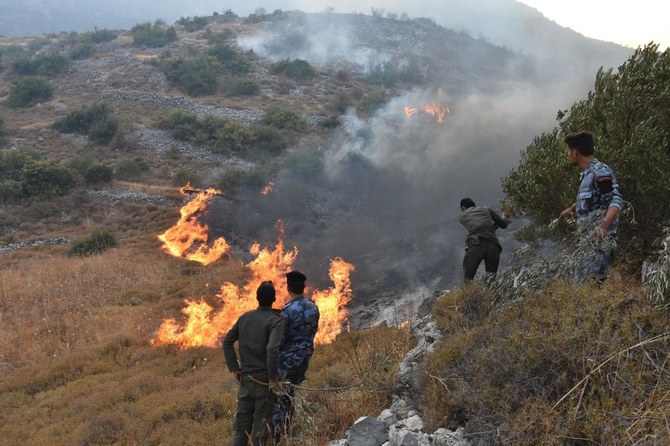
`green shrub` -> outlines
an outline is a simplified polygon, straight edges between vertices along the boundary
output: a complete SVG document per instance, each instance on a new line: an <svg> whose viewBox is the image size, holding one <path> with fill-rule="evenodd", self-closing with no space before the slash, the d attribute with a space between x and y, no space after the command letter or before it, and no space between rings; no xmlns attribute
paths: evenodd
<svg viewBox="0 0 670 446"><path fill-rule="evenodd" d="M25 55L20 55L13 59L11 66L13 72L19 75L32 75L36 74L39 67L37 61L32 58L27 54Z"/></svg>
<svg viewBox="0 0 670 446"><path fill-rule="evenodd" d="M83 257L92 255L99 254L109 249L117 246L117 242L115 236L111 231L102 229L95 231L87 237L74 243L70 251L70 256L79 256Z"/></svg>
<svg viewBox="0 0 670 446"><path fill-rule="evenodd" d="M149 22L136 25L130 30L134 44L138 46L161 47L177 40L177 35L174 27L164 28L158 20L153 25Z"/></svg>
<svg viewBox="0 0 670 446"><path fill-rule="evenodd" d="M90 43L81 43L72 49L69 54L70 58L74 60L79 60L88 58L94 54L95 50L95 46Z"/></svg>
<svg viewBox="0 0 670 446"><path fill-rule="evenodd" d="M259 93L261 87L259 82L251 79L244 79L242 80L238 80L231 82L226 85L226 91L229 95L233 95L248 96L255 95Z"/></svg>
<svg viewBox="0 0 670 446"><path fill-rule="evenodd" d="M636 224L621 224L620 253L628 260L638 262L651 253L654 242L661 234L670 217L670 155L670 121L667 116L670 105L670 91L665 86L670 78L670 51L659 52L657 44L638 49L617 71L600 69L596 76L594 89L587 98L573 104L570 110L559 112L557 128L536 138L522 153L519 165L503 179L503 188L511 205L520 212L532 215L538 224L546 224L558 217L560 211L574 202L579 178L579 170L569 165L564 150L563 139L567 133L585 130L593 132L598 159L609 164L615 172L624 200L632 203Z"/></svg>
<svg viewBox="0 0 670 446"><path fill-rule="evenodd" d="M96 28L94 32L88 32L83 34L85 37L95 43L100 43L109 42L116 39L116 33L104 28L102 29L98 29Z"/></svg>
<svg viewBox="0 0 670 446"><path fill-rule="evenodd" d="M54 53L41 56L35 59L38 65L37 74L48 76L65 73L70 67L70 59L66 56Z"/></svg>
<svg viewBox="0 0 670 446"><path fill-rule="evenodd" d="M74 179L71 173L65 168L49 161L41 160L27 163L23 167L21 174L21 182L24 196L28 197L33 196L40 196L47 197L66 194L74 184Z"/></svg>
<svg viewBox="0 0 670 446"><path fill-rule="evenodd" d="M319 122L319 126L320 126L327 129L333 129L338 127L342 124L339 116L335 115L332 115Z"/></svg>
<svg viewBox="0 0 670 446"><path fill-rule="evenodd" d="M179 168L174 174L171 181L174 186L182 186L188 183L191 184L199 184L200 180L199 174L196 170L189 168Z"/></svg>
<svg viewBox="0 0 670 446"><path fill-rule="evenodd" d="M283 74L291 79L302 80L309 79L315 77L317 73L313 66L306 61L301 59L296 59L292 61L286 59L272 65L270 71L274 74Z"/></svg>
<svg viewBox="0 0 670 446"><path fill-rule="evenodd" d="M290 142L289 138L286 134L286 132L270 126L257 126L255 128L257 149L264 153L277 154L283 152L288 147Z"/></svg>
<svg viewBox="0 0 670 446"><path fill-rule="evenodd" d="M49 101L53 96L53 88L49 81L45 78L40 76L28 76L17 81L10 91L8 103L12 107L26 107L42 101Z"/></svg>
<svg viewBox="0 0 670 446"><path fill-rule="evenodd" d="M97 183L110 182L113 177L113 173L112 169L108 166L101 164L94 164L89 167L86 171L84 176L86 184L93 184Z"/></svg>
<svg viewBox="0 0 670 446"><path fill-rule="evenodd" d="M368 76L368 81L372 83L382 85L387 88L392 87L399 83L417 84L421 84L424 80L418 68L415 64L411 64L402 68L397 67L391 63L384 63L373 68Z"/></svg>
<svg viewBox="0 0 670 446"><path fill-rule="evenodd" d="M194 32L199 30L203 28L207 25L207 18L205 17L193 16L195 17L185 17L187 18L182 17L178 20L178 24L182 25L187 32Z"/></svg>
<svg viewBox="0 0 670 446"><path fill-rule="evenodd" d="M46 46L51 44L52 43L51 39L47 38L40 38L33 40L28 43L28 50L30 53L34 53L38 51Z"/></svg>
<svg viewBox="0 0 670 446"><path fill-rule="evenodd" d="M250 63L247 56L241 53L231 46L226 44L218 44L213 47L208 49L207 55L213 57L221 63L224 71L230 74L238 75L247 73L250 69Z"/></svg>
<svg viewBox="0 0 670 446"><path fill-rule="evenodd" d="M118 164L114 170L114 177L123 180L133 180L137 179L150 170L150 166L146 160L137 156L136 158L123 160Z"/></svg>
<svg viewBox="0 0 670 446"><path fill-rule="evenodd" d="M177 59L166 62L163 66L163 72L169 84L179 89L192 96L201 96L215 93L218 88L218 78L222 70L221 65L212 57L202 56L196 59Z"/></svg>
<svg viewBox="0 0 670 446"><path fill-rule="evenodd" d="M23 197L23 184L19 181L8 179L0 180L0 200L15 200L19 199Z"/></svg>
<svg viewBox="0 0 670 446"><path fill-rule="evenodd" d="M88 135L89 139L96 144L109 144L120 131L120 118L114 114L113 110L108 104L102 103L87 107L84 107L69 114L65 117L56 121L52 127L62 133L79 133Z"/></svg>
<svg viewBox="0 0 670 446"><path fill-rule="evenodd" d="M307 125L306 121L300 113L288 107L275 106L268 109L263 119L263 123L279 129L283 129L295 131L303 130Z"/></svg>
<svg viewBox="0 0 670 446"><path fill-rule="evenodd" d="M242 186L253 186L258 187L267 184L268 180L270 179L271 173L267 168L259 167L247 170L236 168L227 169L217 182L217 187L225 191L233 190Z"/></svg>
<svg viewBox="0 0 670 446"><path fill-rule="evenodd" d="M224 42L235 38L235 34L230 28L226 28L219 33L213 33L209 28L205 32L205 37L207 38L208 44L212 45Z"/></svg>
<svg viewBox="0 0 670 446"><path fill-rule="evenodd" d="M6 135L6 131L5 122L1 115L0 118L0 138L2 138Z"/></svg>
<svg viewBox="0 0 670 446"><path fill-rule="evenodd" d="M383 93L378 91L374 91L369 93L365 96L361 102L361 106L362 110L368 115L374 114L373 113L385 104L387 100Z"/></svg>

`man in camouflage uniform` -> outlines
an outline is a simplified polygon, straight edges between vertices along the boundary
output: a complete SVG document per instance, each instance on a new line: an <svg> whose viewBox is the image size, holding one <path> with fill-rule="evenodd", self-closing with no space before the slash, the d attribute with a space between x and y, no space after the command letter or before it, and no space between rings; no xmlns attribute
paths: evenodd
<svg viewBox="0 0 670 446"><path fill-rule="evenodd" d="M575 203L561 212L560 218L576 212L578 229L582 243L591 243L593 247L592 255L588 261L587 271L579 273L577 279L581 281L594 276L599 282L605 279L613 258L613 251L609 248L617 237L619 222L619 216L623 208L623 202L616 179L612 170L609 166L595 159L593 136L588 131L566 135L565 141L568 160L572 165L579 166L582 170L579 187Z"/></svg>
<svg viewBox="0 0 670 446"><path fill-rule="evenodd" d="M228 332L223 341L223 347L226 363L230 372L234 373L236 379L240 386L238 395L233 446L246 446L250 438L254 446L267 445L271 438L273 412L276 401L274 390L278 389L277 380L277 372L278 354L284 328L284 320L272 310L272 304L275 300L275 291L272 282L263 282L257 289L258 308L242 315ZM233 345L239 340L239 352L241 367L237 359Z"/></svg>
<svg viewBox="0 0 670 446"><path fill-rule="evenodd" d="M466 250L463 261L464 281L468 282L473 280L482 261L484 261L487 279L495 275L498 269L502 247L495 233L498 228L506 228L509 223L509 216L508 212L503 212L502 217L494 211L486 207L477 207L474 201L470 198L463 198L460 202L460 206L463 213L458 221L469 231L466 240Z"/></svg>
<svg viewBox="0 0 670 446"><path fill-rule="evenodd" d="M317 332L320 314L317 306L303 295L305 286L306 276L298 271L292 271L286 274L288 291L291 298L280 313L285 322L284 336L279 351L279 361L278 374L281 381L297 385L304 381L310 359L314 350L314 338ZM293 401L295 394L295 387L289 386L278 397L278 403L275 408L273 420L275 431L275 442L282 435L291 435L292 431Z"/></svg>

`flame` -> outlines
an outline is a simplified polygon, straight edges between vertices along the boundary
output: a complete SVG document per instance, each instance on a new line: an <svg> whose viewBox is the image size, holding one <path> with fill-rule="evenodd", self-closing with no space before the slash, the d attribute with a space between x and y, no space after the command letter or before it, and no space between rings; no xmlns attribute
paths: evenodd
<svg viewBox="0 0 670 446"><path fill-rule="evenodd" d="M264 187L262 191L261 190L261 195L263 195L265 196L271 193L273 189L274 185L274 183L271 179Z"/></svg>
<svg viewBox="0 0 670 446"><path fill-rule="evenodd" d="M211 188L206 190L198 191L196 197L180 209L180 218L176 225L170 228L157 237L163 242L164 251L174 256L198 262L207 265L219 259L231 249L223 237L218 238L209 244L208 226L198 222L197 214L204 213L213 196L222 192ZM192 187L188 184L180 189L185 196Z"/></svg>
<svg viewBox="0 0 670 446"><path fill-rule="evenodd" d="M403 107L403 111L408 118L420 112L422 112L436 118L437 122L442 124L445 116L450 113L449 107L445 107L437 103L432 104L422 105L418 107L413 107L407 106Z"/></svg>
<svg viewBox="0 0 670 446"><path fill-rule="evenodd" d="M176 344L183 348L202 346L215 347L219 345L219 338L226 333L243 313L257 308L256 291L261 282L271 280L274 284L277 293L275 307L281 307L290 300L285 285L285 274L290 271L299 250L295 247L289 251L284 251L283 235L280 227L280 235L274 250L263 248L256 242L249 251L256 257L247 266L253 275L243 287L227 282L223 284L216 296L221 306L216 310L204 301L186 300L187 305L181 312L187 316L183 326L173 319L166 319L157 332L152 344L156 345L169 344ZM313 299L320 310L321 316L315 343L331 343L342 330L342 326L347 320L346 303L350 301L352 296L349 274L355 267L336 257L331 263L329 274L335 286L325 291L314 291Z"/></svg>

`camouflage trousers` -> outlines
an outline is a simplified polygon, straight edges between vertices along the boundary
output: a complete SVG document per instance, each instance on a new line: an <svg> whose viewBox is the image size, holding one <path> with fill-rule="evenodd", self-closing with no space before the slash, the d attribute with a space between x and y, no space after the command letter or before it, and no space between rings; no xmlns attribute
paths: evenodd
<svg viewBox="0 0 670 446"><path fill-rule="evenodd" d="M256 383L247 377L242 377L237 402L237 412L234 425L235 431L235 435L232 446L247 446L250 439L253 446L262 446L271 444L272 418L274 408L276 401L276 396L267 386Z"/></svg>
<svg viewBox="0 0 670 446"><path fill-rule="evenodd" d="M608 274L614 259L614 250L607 246L607 244L600 241L593 243L592 250L588 253L585 264L584 269L576 271L576 281L579 283L583 283L590 279L595 279L600 282L604 281Z"/></svg>

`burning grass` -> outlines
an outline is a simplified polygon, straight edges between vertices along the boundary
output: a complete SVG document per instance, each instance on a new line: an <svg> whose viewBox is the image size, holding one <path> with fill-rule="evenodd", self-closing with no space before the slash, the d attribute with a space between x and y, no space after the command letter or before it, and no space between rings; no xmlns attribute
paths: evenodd
<svg viewBox="0 0 670 446"><path fill-rule="evenodd" d="M444 296L435 306L433 312L446 335L443 345L427 359L422 396L425 419L430 428L465 425L469 435L481 444L614 444L668 444L670 433L667 423L670 376L667 371L668 353L670 346L666 312L655 309L646 304L640 288L636 285L608 283L601 289L556 283L541 292L527 296L500 312L491 295L476 286L465 288Z"/></svg>

